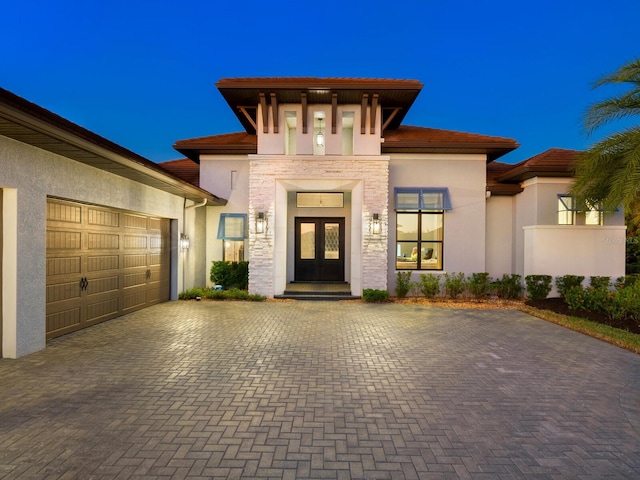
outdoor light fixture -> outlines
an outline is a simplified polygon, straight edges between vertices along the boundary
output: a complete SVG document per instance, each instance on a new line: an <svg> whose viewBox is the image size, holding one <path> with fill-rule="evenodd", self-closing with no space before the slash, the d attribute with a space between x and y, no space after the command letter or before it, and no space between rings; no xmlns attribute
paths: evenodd
<svg viewBox="0 0 640 480"><path fill-rule="evenodd" d="M190 246L190 240L187 234L182 233L180 236L180 246L182 250L188 250Z"/></svg>
<svg viewBox="0 0 640 480"><path fill-rule="evenodd" d="M372 216L372 221L371 230L373 234L377 235L381 234L381 224L380 220L379 215L378 213L374 213Z"/></svg>
<svg viewBox="0 0 640 480"><path fill-rule="evenodd" d="M256 222L256 233L259 234L264 234L265 230L266 221L264 212L259 212L257 213Z"/></svg>
<svg viewBox="0 0 640 480"><path fill-rule="evenodd" d="M322 122L323 118L321 116L319 119L318 117L319 123L319 131L316 137L316 144L319 148L320 147L324 146L324 135L322 131Z"/></svg>

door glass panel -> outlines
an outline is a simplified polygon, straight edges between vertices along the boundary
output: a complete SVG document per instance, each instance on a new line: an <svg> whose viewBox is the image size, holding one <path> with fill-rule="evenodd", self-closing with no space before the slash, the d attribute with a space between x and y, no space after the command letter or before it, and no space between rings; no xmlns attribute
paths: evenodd
<svg viewBox="0 0 640 480"><path fill-rule="evenodd" d="M315 259L315 223L300 223L300 259L306 259L311 260Z"/></svg>
<svg viewBox="0 0 640 480"><path fill-rule="evenodd" d="M339 259L339 223L326 223L325 226L324 259Z"/></svg>

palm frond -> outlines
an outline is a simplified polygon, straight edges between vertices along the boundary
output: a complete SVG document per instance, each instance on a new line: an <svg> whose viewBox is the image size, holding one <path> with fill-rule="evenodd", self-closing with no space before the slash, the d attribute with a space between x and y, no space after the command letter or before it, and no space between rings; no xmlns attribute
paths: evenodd
<svg viewBox="0 0 640 480"><path fill-rule="evenodd" d="M590 135L598 128L607 123L621 119L626 117L640 115L640 85L631 91L619 96L607 99L603 101L596 103L589 107L584 116L584 125L586 132Z"/></svg>
<svg viewBox="0 0 640 480"><path fill-rule="evenodd" d="M640 59L637 58L624 64L616 71L603 77L595 82L593 86L595 88L608 84L622 83L627 82L638 84L640 84Z"/></svg>

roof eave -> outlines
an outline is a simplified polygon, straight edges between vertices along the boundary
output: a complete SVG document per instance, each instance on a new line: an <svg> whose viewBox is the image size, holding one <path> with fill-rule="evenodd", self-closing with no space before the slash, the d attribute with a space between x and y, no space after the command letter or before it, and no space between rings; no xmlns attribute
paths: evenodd
<svg viewBox="0 0 640 480"><path fill-rule="evenodd" d="M382 144L382 153L453 153L476 154L486 154L488 163L509 153L520 146L516 143L462 143L446 143L442 142L429 144L408 142L395 142Z"/></svg>
<svg viewBox="0 0 640 480"><path fill-rule="evenodd" d="M216 196L179 178L160 167L153 162L84 128L18 96L6 90L0 88L0 134L13 139L90 166L190 200L199 202L206 198L208 202L214 205L225 205L227 201Z"/></svg>

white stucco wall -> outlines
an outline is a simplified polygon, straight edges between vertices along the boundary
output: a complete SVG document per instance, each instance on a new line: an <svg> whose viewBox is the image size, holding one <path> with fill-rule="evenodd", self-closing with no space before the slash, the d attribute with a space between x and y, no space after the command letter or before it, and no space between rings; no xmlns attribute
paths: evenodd
<svg viewBox="0 0 640 480"><path fill-rule="evenodd" d="M183 198L160 191L8 138L0 135L0 187L7 193L4 197L3 233L4 237L3 268L3 356L15 358L45 347L45 321L46 207L47 195L150 214L178 220L180 225L172 235L172 256L174 260L177 254L177 232L182 230ZM182 288L182 276L172 270L172 286L171 297L175 299Z"/></svg>
<svg viewBox="0 0 640 480"><path fill-rule="evenodd" d="M510 274L514 272L515 257L514 259L513 219L514 197L510 196L498 196L494 195L487 199L486 206L486 270L494 279L500 278L505 274Z"/></svg>
<svg viewBox="0 0 640 480"><path fill-rule="evenodd" d="M524 275L538 274L549 275L553 277L565 275L583 275L587 280L589 276L608 276L614 279L625 274L626 226L584 226L544 225L524 227ZM554 288L552 296L556 293Z"/></svg>
<svg viewBox="0 0 640 480"><path fill-rule="evenodd" d="M210 279L210 269L213 261L219 261L223 259L223 241L217 238L220 215L224 213L249 213L249 161L247 155L202 155L200 161L200 187L214 193L218 196L227 200L227 205L220 207L206 207L206 239L204 267L206 276L204 285L212 286ZM248 260L248 241L245 241L245 260Z"/></svg>
<svg viewBox="0 0 640 480"><path fill-rule="evenodd" d="M485 257L486 201L486 156L478 154L468 155L422 154L391 154L389 181L389 203L390 207L389 224L389 251L396 252L396 225L394 187L448 187L453 209L444 213L444 236L443 271L415 271L412 276L413 280L419 280L421 273L433 273L437 274L457 272L468 274L475 272L484 272L486 267ZM397 277L394 261L389 261L388 282L390 291L394 291Z"/></svg>

